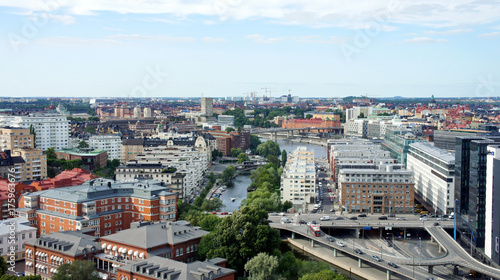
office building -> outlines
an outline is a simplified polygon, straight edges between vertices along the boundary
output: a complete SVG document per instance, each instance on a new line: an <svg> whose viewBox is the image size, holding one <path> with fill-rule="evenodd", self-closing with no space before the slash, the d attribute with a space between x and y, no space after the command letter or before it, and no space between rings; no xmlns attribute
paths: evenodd
<svg viewBox="0 0 500 280"><path fill-rule="evenodd" d="M36 238L36 228L30 226L29 221L24 217L20 217L18 218L12 218L5 220L0 223L0 254L4 259L6 261L10 261L14 260L16 261L25 259L25 243L34 241Z"/></svg>
<svg viewBox="0 0 500 280"><path fill-rule="evenodd" d="M281 178L281 202L289 201L293 203L294 212L307 212L310 205L314 205L316 202L315 190L316 178L315 164L314 151L313 151L301 146L289 153Z"/></svg>
<svg viewBox="0 0 500 280"><path fill-rule="evenodd" d="M213 98L201 98L201 114L206 116L207 117L212 117L213 115Z"/></svg>
<svg viewBox="0 0 500 280"><path fill-rule="evenodd" d="M17 127L24 128L29 130L31 128L35 133L35 148L41 149L44 151L52 147L60 149L68 147L69 135L69 122L66 117L67 116L57 114L35 113L27 115L13 115L15 116L0 115L0 125L3 126Z"/></svg>
<svg viewBox="0 0 500 280"><path fill-rule="evenodd" d="M224 125L233 126L234 124L234 116L230 115L218 115L218 117L217 119L219 124Z"/></svg>
<svg viewBox="0 0 500 280"><path fill-rule="evenodd" d="M414 201L414 183L412 180L412 172L403 168L403 166L398 164L377 164L378 169L340 169L338 177L338 186L340 195L339 202L343 211L358 213L380 213L384 214L401 213L413 213Z"/></svg>
<svg viewBox="0 0 500 280"><path fill-rule="evenodd" d="M382 148L390 152L392 157L398 160L398 163L402 164L406 167L407 160L407 156L409 151L410 144L413 143L423 141L416 138L416 137L410 130L397 128L391 128L387 130L384 139L382 143Z"/></svg>
<svg viewBox="0 0 500 280"><path fill-rule="evenodd" d="M451 151L455 151L456 138L460 136L467 137L479 137L486 136L491 132L487 131L471 130L462 129L460 130L434 130L433 137L434 145L435 147Z"/></svg>
<svg viewBox="0 0 500 280"><path fill-rule="evenodd" d="M500 213L500 178L498 177L500 173L500 145L492 145L487 147L487 160L486 189L486 200L485 211L486 209L485 217L486 221L492 221L485 224L485 252L487 256L493 260L496 264L500 264L500 215L497 214Z"/></svg>
<svg viewBox="0 0 500 280"><path fill-rule="evenodd" d="M39 233L43 234L53 232L68 230L90 229L94 230L96 236L105 236L129 228L131 222L143 220L147 221L176 220L177 210L177 196L170 192L170 188L157 181L145 181L131 180L127 182L118 182L99 178L87 182L79 186L53 189L25 194L21 199L17 211L20 216L27 217L31 224L36 225Z"/></svg>
<svg viewBox="0 0 500 280"><path fill-rule="evenodd" d="M108 158L110 160L117 159L121 161L122 153L122 141L120 135L116 134L106 134L102 135L94 135L90 136L88 141L89 147L94 150L103 150L107 152Z"/></svg>
<svg viewBox="0 0 500 280"><path fill-rule="evenodd" d="M455 154L449 152L443 149L437 148L431 143L427 142L419 142L410 144L409 153L407 159L407 169L414 172L415 190L415 198L429 210L434 210L438 215L451 214L454 210L454 197L455 161Z"/></svg>

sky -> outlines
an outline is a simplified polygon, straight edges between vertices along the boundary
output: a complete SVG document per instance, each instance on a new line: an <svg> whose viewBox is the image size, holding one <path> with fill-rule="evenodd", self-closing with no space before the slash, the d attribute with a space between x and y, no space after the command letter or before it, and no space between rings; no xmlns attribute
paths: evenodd
<svg viewBox="0 0 500 280"><path fill-rule="evenodd" d="M390 97L394 96L415 97L467 97L486 98L500 95L500 5L497 0L343 0L134 0L0 0L0 96L25 97L47 96L92 97L206 97L247 96L250 92L275 97L287 94L303 97L343 97L347 96Z"/></svg>

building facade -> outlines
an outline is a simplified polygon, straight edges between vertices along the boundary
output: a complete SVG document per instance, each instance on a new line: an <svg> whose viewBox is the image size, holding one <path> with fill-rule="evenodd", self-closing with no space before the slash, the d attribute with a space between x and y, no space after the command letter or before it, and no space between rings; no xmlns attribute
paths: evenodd
<svg viewBox="0 0 500 280"><path fill-rule="evenodd" d="M74 148L67 148L59 150L55 150L55 153L58 158L63 158L67 160L75 160L79 159L82 160L82 164L86 166L89 170L93 170L97 167L103 167L107 166L107 162L108 156L107 152L104 150L86 150Z"/></svg>
<svg viewBox="0 0 500 280"><path fill-rule="evenodd" d="M141 154L143 153L144 147L144 139L142 138L139 138L135 139L126 139L122 140L121 161L122 163L126 163L131 160L135 159L136 155Z"/></svg>
<svg viewBox="0 0 500 280"><path fill-rule="evenodd" d="M36 228L30 226L29 221L23 217L18 218L13 218L5 220L0 224L0 254L4 259L6 261L14 261L23 260L25 257L25 243L29 242L33 242L36 238Z"/></svg>
<svg viewBox="0 0 500 280"><path fill-rule="evenodd" d="M208 117L212 117L213 115L213 98L201 98L201 114L206 116Z"/></svg>
<svg viewBox="0 0 500 280"><path fill-rule="evenodd" d="M407 156L409 151L410 144L413 143L423 141L416 138L414 134L410 130L394 128L387 130L382 144L382 148L390 152L392 157L398 160L398 163L402 164L406 167L407 160Z"/></svg>
<svg viewBox="0 0 500 280"><path fill-rule="evenodd" d="M410 144L410 148L407 160L407 169L413 171L415 183L415 193L416 199L424 205L429 210L433 209L439 215L454 213L454 197L455 161L455 155L437 147L428 142L418 142Z"/></svg>
<svg viewBox="0 0 500 280"><path fill-rule="evenodd" d="M47 190L26 194L22 197L17 210L20 216L26 217L38 230L40 234L69 230L90 229L94 230L96 236L105 236L130 227L131 222L143 220L149 221L176 220L177 216L177 196L161 183L157 181L145 181L131 180L127 182L119 182L102 179L95 179L78 186Z"/></svg>
<svg viewBox="0 0 500 280"><path fill-rule="evenodd" d="M500 145L492 145L487 147L487 160L486 189L486 211L485 215L486 221L492 221L485 224L485 254L497 264L500 264L500 215L497 214L500 213L500 179L497 174L500 174Z"/></svg>
<svg viewBox="0 0 500 280"><path fill-rule="evenodd" d="M121 161L122 157L122 141L120 135L114 134L109 134L105 135L92 135L89 139L88 143L90 148L96 150L103 150L107 152L108 158L110 160L117 159Z"/></svg>

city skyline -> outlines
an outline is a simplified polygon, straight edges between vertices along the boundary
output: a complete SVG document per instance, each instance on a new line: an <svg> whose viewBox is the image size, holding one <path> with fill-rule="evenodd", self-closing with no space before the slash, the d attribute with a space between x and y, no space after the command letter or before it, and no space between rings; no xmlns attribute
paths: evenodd
<svg viewBox="0 0 500 280"><path fill-rule="evenodd" d="M500 72L495 64L500 55L497 47L500 39L500 7L493 2L464 0L450 4L445 1L431 0L415 4L410 1L359 1L346 3L338 1L275 1L271 2L228 0L210 1L176 1L143 3L139 6L133 1L14 1L0 0L0 81L1 95L19 97L65 96L88 97L167 97L242 96L254 91L261 95L268 89L274 97L289 93L302 97L338 97L367 95L371 97L469 97L484 98L500 96Z"/></svg>

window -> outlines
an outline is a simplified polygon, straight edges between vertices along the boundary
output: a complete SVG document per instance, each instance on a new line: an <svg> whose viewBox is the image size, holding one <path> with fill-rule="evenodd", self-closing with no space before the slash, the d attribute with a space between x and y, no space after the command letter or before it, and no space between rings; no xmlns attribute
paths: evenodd
<svg viewBox="0 0 500 280"><path fill-rule="evenodd" d="M176 257L179 256L179 249L176 249Z"/></svg>

